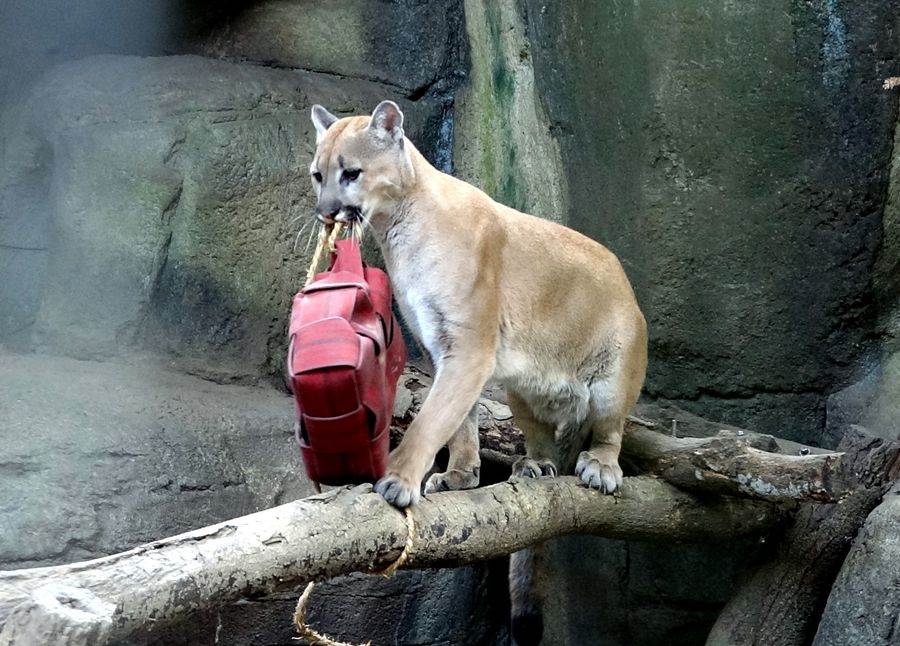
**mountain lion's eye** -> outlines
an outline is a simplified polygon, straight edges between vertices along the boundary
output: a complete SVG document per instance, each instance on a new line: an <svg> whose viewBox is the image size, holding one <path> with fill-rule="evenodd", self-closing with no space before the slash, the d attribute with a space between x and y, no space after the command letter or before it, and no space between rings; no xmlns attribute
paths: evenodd
<svg viewBox="0 0 900 646"><path fill-rule="evenodd" d="M321 183L322 181L322 176L320 172L316 171L317 172L312 173L312 176L317 183Z"/></svg>
<svg viewBox="0 0 900 646"><path fill-rule="evenodd" d="M342 180L349 181L355 181L359 176L362 171L359 169L347 169L343 171Z"/></svg>

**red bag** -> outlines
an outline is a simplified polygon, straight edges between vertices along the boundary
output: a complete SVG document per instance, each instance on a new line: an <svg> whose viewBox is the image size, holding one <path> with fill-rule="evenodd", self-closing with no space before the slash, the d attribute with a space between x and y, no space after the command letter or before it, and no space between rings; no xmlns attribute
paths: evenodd
<svg viewBox="0 0 900 646"><path fill-rule="evenodd" d="M397 382L406 363L406 348L398 323L392 313L392 297L387 275L380 269L363 266L359 245L354 239L337 240L330 269L320 274L294 297L290 322L287 368L298 416L297 437L308 476L317 483L344 484L375 481L385 473L389 449L389 429Z"/></svg>

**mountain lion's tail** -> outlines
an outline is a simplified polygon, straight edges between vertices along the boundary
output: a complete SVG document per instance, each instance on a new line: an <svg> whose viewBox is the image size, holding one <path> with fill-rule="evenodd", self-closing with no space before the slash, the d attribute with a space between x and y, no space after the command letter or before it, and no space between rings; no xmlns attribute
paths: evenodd
<svg viewBox="0 0 900 646"><path fill-rule="evenodd" d="M511 606L511 629L514 642L517 646L537 646L541 641L544 627L542 611L543 597L543 585L540 569L542 559L543 545L538 545L516 552L510 556L509 583Z"/></svg>

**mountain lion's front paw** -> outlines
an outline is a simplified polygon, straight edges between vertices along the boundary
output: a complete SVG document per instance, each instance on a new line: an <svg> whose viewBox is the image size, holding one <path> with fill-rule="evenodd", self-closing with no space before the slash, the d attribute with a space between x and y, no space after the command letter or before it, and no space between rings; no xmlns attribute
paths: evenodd
<svg viewBox="0 0 900 646"><path fill-rule="evenodd" d="M399 508L403 508L414 505L418 502L420 495L420 484L417 482L413 483L406 478L396 473L388 473L376 483L374 489L378 493L389 503Z"/></svg>
<svg viewBox="0 0 900 646"><path fill-rule="evenodd" d="M582 451L578 458L575 473L582 481L587 486L607 494L613 493L623 482L623 473L616 460L611 460L606 456L599 454L595 454L590 451Z"/></svg>
<svg viewBox="0 0 900 646"><path fill-rule="evenodd" d="M479 483L479 467L471 470L448 469L446 472L432 474L427 480L425 486L425 491L426 495L434 492L469 489L477 487Z"/></svg>
<svg viewBox="0 0 900 646"><path fill-rule="evenodd" d="M558 473L555 464L550 460L539 460L527 457L519 457L512 466L512 475L515 476L535 478L544 476L555 477Z"/></svg>

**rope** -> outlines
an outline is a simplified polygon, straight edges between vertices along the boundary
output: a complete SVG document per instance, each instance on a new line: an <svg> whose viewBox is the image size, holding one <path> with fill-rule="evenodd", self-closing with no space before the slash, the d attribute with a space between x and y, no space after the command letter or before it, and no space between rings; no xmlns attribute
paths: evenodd
<svg viewBox="0 0 900 646"><path fill-rule="evenodd" d="M294 638L295 640L302 641L310 646L370 646L371 642L360 645L336 641L326 635L319 633L306 624L307 602L314 586L314 582L309 582L299 599L294 613L293 620L299 636Z"/></svg>
<svg viewBox="0 0 900 646"><path fill-rule="evenodd" d="M344 224L340 222L330 225L323 225L319 232L317 245L314 252L308 271L304 287L308 286L314 279L323 254L326 248L333 253L335 246L335 242L342 231ZM322 493L321 484L313 480L313 485L317 494Z"/></svg>
<svg viewBox="0 0 900 646"><path fill-rule="evenodd" d="M371 641L360 645L333 640L328 636L317 632L306 623L307 607L315 582L309 582L298 600L293 617L293 621L299 636L293 639L302 641L311 646L371 646ZM416 535L415 524L410 508L405 508L404 512L407 529L407 537L403 548L397 559L377 574L389 578L401 567L407 563L413 548Z"/></svg>
<svg viewBox="0 0 900 646"><path fill-rule="evenodd" d="M330 252L334 252L334 245L344 226L340 221L332 225L324 225L320 230L317 245L312 258L304 286L309 285L313 280L315 276L323 254L326 248Z"/></svg>
<svg viewBox="0 0 900 646"><path fill-rule="evenodd" d="M416 536L416 531L414 519L410 509L407 506L404 511L407 529L407 537L403 549L397 559L378 574L386 578L390 578L397 570L406 564L413 549Z"/></svg>

